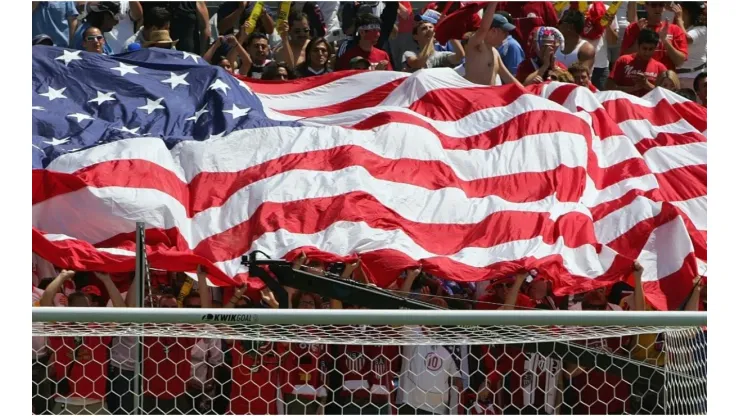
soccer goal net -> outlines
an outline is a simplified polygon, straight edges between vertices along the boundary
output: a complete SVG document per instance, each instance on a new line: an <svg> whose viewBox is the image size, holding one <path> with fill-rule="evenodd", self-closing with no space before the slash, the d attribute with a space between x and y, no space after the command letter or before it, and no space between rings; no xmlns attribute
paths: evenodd
<svg viewBox="0 0 740 416"><path fill-rule="evenodd" d="M561 311L488 311L482 312L385 310L147 309L33 308L33 413L40 414L530 414L707 414L705 313Z"/></svg>

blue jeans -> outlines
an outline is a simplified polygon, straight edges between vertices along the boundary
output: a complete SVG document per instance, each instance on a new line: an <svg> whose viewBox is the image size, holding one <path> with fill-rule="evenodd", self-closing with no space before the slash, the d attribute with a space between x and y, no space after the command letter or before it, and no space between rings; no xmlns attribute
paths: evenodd
<svg viewBox="0 0 740 416"><path fill-rule="evenodd" d="M593 69L591 81L594 86L601 91L605 90L606 86L606 82L608 78L609 72L609 67L605 68L595 68Z"/></svg>

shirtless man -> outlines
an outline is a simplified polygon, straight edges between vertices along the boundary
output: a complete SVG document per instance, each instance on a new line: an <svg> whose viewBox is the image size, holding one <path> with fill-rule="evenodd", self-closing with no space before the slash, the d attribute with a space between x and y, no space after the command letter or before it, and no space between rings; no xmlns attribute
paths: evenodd
<svg viewBox="0 0 740 416"><path fill-rule="evenodd" d="M496 85L496 76L498 75L503 83L515 83L521 86L518 80L511 74L503 63L499 54L494 45L495 32L490 30L493 22L497 4L497 2L490 2L487 6L479 28L469 40L465 50L466 61L465 64L465 78L469 81L477 84L486 85Z"/></svg>
<svg viewBox="0 0 740 416"><path fill-rule="evenodd" d="M290 25L289 34L289 45L292 51L293 56L295 60L294 65L297 66L305 61L306 53L306 47L310 40L310 28L306 14L299 12L292 12L289 18ZM285 43L284 42L275 52L276 61L290 62Z"/></svg>

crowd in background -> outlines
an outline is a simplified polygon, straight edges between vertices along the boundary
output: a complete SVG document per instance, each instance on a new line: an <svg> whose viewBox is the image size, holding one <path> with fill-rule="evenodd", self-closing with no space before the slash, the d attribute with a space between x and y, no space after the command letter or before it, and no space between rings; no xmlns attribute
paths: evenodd
<svg viewBox="0 0 740 416"><path fill-rule="evenodd" d="M114 2L33 2L33 44L67 47L95 53L118 54L150 47L171 48L202 55L207 61L233 73L268 80L285 80L316 76L340 70L391 70L412 72L427 68L450 67L474 83L488 85L516 83L526 85L554 80L575 83L594 90L619 90L640 96L657 87L666 88L703 105L707 105L707 2L573 2L557 9L552 2L497 2L486 6L473 2L152 2Z"/></svg>
<svg viewBox="0 0 740 416"><path fill-rule="evenodd" d="M105 54L126 53L149 47L171 48L194 53L232 73L265 80L286 80L316 76L340 70L393 70L410 72L448 66L473 83L487 85L514 84L529 85L558 79L596 90L619 90L640 96L657 87L667 88L699 104L707 105L706 2L623 2L613 11L607 3L590 2L585 10L571 4L558 11L551 2L507 2L484 6L462 2L291 2L289 8L277 2L33 2L33 46L51 45ZM545 414L662 413L664 396L647 380L628 380L599 368L582 368L557 358L501 346L479 347L411 346L400 347L342 346L160 337L148 337L144 342L144 412L182 414L323 414L450 414L454 413ZM35 337L33 356L34 413L86 412L124 414L133 410L133 337ZM556 297L547 278L529 270L494 281L464 284L432 276L418 269L405 271L389 289L449 309L653 310L642 294L641 267L636 263L632 285L621 283L572 296ZM33 302L35 306L134 307L133 276L34 268ZM250 291L244 288L208 288L204 272L193 275L152 271L150 306L161 308L277 308L277 302L270 290ZM665 365L661 334L590 340L588 346L657 366ZM358 263L329 265L301 255L293 265L318 274L330 269L342 277L366 283ZM356 306L287 288L292 308L352 308ZM706 283L698 277L684 309L706 311Z"/></svg>

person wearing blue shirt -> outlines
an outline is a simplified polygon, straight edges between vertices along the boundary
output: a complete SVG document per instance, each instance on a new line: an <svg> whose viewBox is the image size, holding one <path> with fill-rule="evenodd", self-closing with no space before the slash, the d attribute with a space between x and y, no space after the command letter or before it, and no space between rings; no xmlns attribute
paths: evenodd
<svg viewBox="0 0 740 416"><path fill-rule="evenodd" d="M49 36L52 40L54 45L62 47L68 47L70 43L70 33L74 33L77 26L77 19L78 13L74 2L61 2L33 1L32 26L33 37L43 34Z"/></svg>
<svg viewBox="0 0 740 416"><path fill-rule="evenodd" d="M516 75L517 69L521 62L526 58L522 47L509 33L517 28L511 23L511 19L507 12L497 12L492 23L492 28L496 33L500 43L496 48L500 55L503 63L512 75Z"/></svg>

